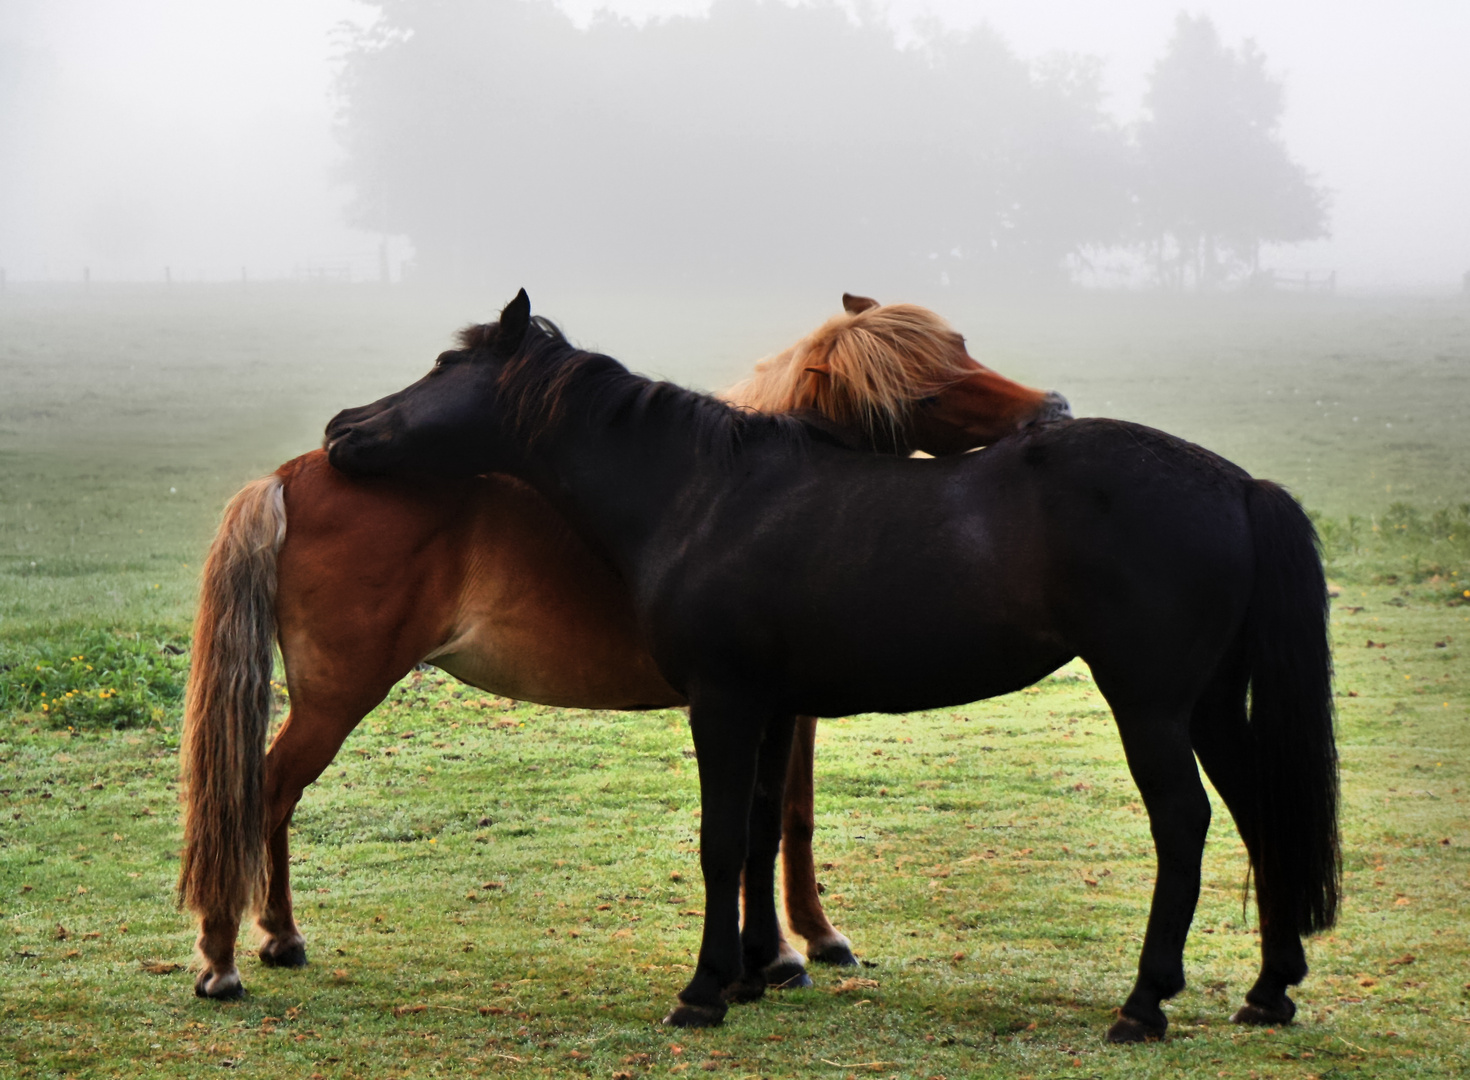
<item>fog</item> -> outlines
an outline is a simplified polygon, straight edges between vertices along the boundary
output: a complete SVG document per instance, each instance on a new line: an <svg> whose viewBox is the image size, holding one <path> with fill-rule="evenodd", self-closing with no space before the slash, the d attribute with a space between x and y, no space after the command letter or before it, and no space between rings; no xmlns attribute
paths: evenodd
<svg viewBox="0 0 1470 1080"><path fill-rule="evenodd" d="M603 117L578 128L565 101L602 101L611 114L624 99L671 110L666 60L660 80L622 100L615 87L637 67L607 60L611 48L656 50L595 20L594 9L606 7L639 23L669 15L702 16L710 5L682 0L563 0L577 27L603 26L602 45L572 57L553 26L538 47L560 58L567 84L540 105L534 75L546 66L525 41L478 39L463 44L490 71L524 66L518 81L484 84L510 100L440 108L420 77L406 113L371 129L380 144L364 152L362 93L337 82L351 37L340 24L371 25L377 9L345 0L130 0L4 0L0 8L0 266L9 281L214 280L323 277L484 276L474 258L446 253L443 236L429 237L433 206L364 208L364 192L426 192L422 178L438 170L462 186L454 198L483 195L488 225L465 233L474 252L507 237L502 257L534 262L533 241L568 246L590 281L626 266L620 285L678 277L686 249L713 266L730 237L750 238L751 251L726 258L721 282L773 272L824 276L869 258L890 264L905 241L916 259L971 253L989 240L946 222L970 212L962 176L949 188L931 181L953 171L950 149L963 145L968 169L1004 118L965 134L966 108L934 87L871 87L868 110L896 105L873 129L833 119L830 153L797 146L788 161L759 160L760 132L737 145L719 131L699 146L716 173L686 168L668 131L652 132L643 146L685 183L652 195L629 175L630 204L604 192L600 203L565 181L568 170L619 165L627 139ZM1229 49L1251 38L1285 92L1278 136L1288 155L1327 195L1327 238L1262 248L1259 264L1288 274L1333 272L1344 290L1456 290L1470 263L1470 6L1451 2L1351 3L1215 0L1186 10L1209 18ZM1146 114L1148 78L1176 32L1177 3L1130 0L1101 5L1080 0L893 0L885 16L900 45L934 44L934 23L963 32L985 24L1021 64L1054 63L1057 52L1098 58L1099 111L1123 139ZM837 188L838 180L800 172L823 164L877 177L884 194L872 198L886 229L839 251L799 197L781 206L781 192ZM1148 258L1093 243L1082 274L1074 256L1062 272L1086 284L1149 285ZM533 121L539 107L557 122L534 132L538 154L516 153L492 127L518 110ZM730 125L746 100L762 102L762 79L744 74L727 80L721 116ZM931 275L959 286L1035 267L1012 259L965 279L971 261ZM674 236L648 224L679 200L670 220L694 220L705 206L709 225ZM1047 177L1034 160L1015 178L1022 204ZM832 217L857 214L867 189L855 181ZM619 230L607 224L631 204L648 227ZM987 95L997 86L962 71L946 76ZM693 30L659 40L701 56ZM973 38L947 55L958 65L981 55ZM905 174L896 146L908 155L940 155ZM827 261L780 250L782 235L803 252L830 248ZM382 179L388 166L419 169L417 181ZM1052 200L1031 212L1054 220L1072 208ZM802 132L800 103L792 102L788 149ZM1031 259L1051 260L1055 244L1041 251L1026 233ZM876 48L871 36L829 63ZM539 211L520 233L513 224L519 209ZM770 93L801 85L777 72ZM548 257L536 277L546 283L559 263ZM925 101L924 116L902 111Z"/></svg>

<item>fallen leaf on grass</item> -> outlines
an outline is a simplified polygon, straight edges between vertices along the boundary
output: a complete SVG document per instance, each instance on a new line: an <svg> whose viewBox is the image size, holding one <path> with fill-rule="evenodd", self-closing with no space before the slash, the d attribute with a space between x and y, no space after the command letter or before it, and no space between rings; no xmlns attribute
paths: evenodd
<svg viewBox="0 0 1470 1080"><path fill-rule="evenodd" d="M1416 956L1412 954L1406 954L1405 956L1388 962L1388 966L1405 966L1416 962Z"/></svg>
<svg viewBox="0 0 1470 1080"><path fill-rule="evenodd" d="M851 1069L876 1069L897 1066L899 1062L891 1061L878 1061L859 1063L840 1063L826 1059L820 1059L822 1063L836 1068Z"/></svg>
<svg viewBox="0 0 1470 1080"><path fill-rule="evenodd" d="M178 963L155 960L145 960L140 962L143 971L149 974L160 975L165 975L181 969L183 965Z"/></svg>
<svg viewBox="0 0 1470 1080"><path fill-rule="evenodd" d="M408 1014L421 1013L427 1011L428 1005L421 1003L400 1005L392 1007L392 1014L395 1018Z"/></svg>
<svg viewBox="0 0 1470 1080"><path fill-rule="evenodd" d="M879 987L879 981L871 979L854 977L842 980L832 991L835 995L863 989L873 989Z"/></svg>

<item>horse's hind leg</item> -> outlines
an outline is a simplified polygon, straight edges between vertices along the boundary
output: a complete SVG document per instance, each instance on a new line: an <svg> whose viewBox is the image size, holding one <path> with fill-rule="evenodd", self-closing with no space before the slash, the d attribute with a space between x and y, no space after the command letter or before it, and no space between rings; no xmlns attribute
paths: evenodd
<svg viewBox="0 0 1470 1080"><path fill-rule="evenodd" d="M1192 742L1203 768L1228 808L1245 843L1253 866L1260 867L1258 848L1259 808L1252 751L1253 739L1247 720L1245 678L1222 680L1210 688L1195 709L1192 724ZM1289 911L1273 911L1272 883L1257 873L1257 899L1261 925L1262 967L1256 983L1246 995L1246 1004L1231 1017L1237 1023L1266 1025L1289 1024L1297 1008L1287 994L1287 988L1302 981L1308 969L1301 939Z"/></svg>
<svg viewBox="0 0 1470 1080"><path fill-rule="evenodd" d="M259 958L269 967L304 967L307 962L304 937L294 922L289 873L289 830L292 813L289 809L271 834L269 841L269 881L267 897L257 920L257 925L264 934L259 950ZM276 820L276 811L272 807L272 821Z"/></svg>
<svg viewBox="0 0 1470 1080"><path fill-rule="evenodd" d="M814 746L817 720L812 717L798 717L793 740L783 810L782 862L785 906L790 928L807 941L809 958L813 961L844 966L858 965L849 940L835 929L826 916L820 901L812 848L814 829ZM783 960L788 950L793 958L797 955L783 939Z"/></svg>
<svg viewBox="0 0 1470 1080"><path fill-rule="evenodd" d="M245 991L235 960L235 948L240 922L239 914L206 914L201 919L197 948L204 961L204 965L196 978L194 987L196 996L221 1000L231 1000L243 997Z"/></svg>
<svg viewBox="0 0 1470 1080"><path fill-rule="evenodd" d="M1114 708L1130 769L1148 812L1157 855L1157 877L1135 985L1107 1036L1110 1042L1134 1042L1163 1037L1168 1023L1160 1002L1178 993L1185 985L1183 949L1199 894L1202 855L1210 818L1210 805L1196 768L1184 710L1157 711L1124 709Z"/></svg>
<svg viewBox="0 0 1470 1080"><path fill-rule="evenodd" d="M258 955L269 966L300 967L306 964L305 940L294 920L289 874L289 829L291 817L305 787L315 780L332 761L345 739L368 709L353 706L331 711L294 705L267 753L266 788L269 840L269 883L266 899L256 923L265 935Z"/></svg>

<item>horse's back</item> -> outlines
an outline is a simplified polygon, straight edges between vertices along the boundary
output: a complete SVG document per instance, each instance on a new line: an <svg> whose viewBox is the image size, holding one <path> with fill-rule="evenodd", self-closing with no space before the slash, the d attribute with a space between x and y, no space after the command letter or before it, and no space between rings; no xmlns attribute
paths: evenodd
<svg viewBox="0 0 1470 1080"><path fill-rule="evenodd" d="M1074 421L1032 430L961 458L892 462L811 446L789 471L789 484L759 483L748 499L735 490L719 513L697 526L676 525L687 535L654 584L655 621L664 623L658 653L678 685L684 672L715 663L732 681L746 678L739 665L770 672L797 697L798 709L825 716L857 711L901 711L985 697L1027 686L1076 654L1105 666L1142 650L1189 660L1224 648L1240 623L1250 588L1251 552L1243 489L1247 474L1214 455L1162 433L1117 421Z"/></svg>

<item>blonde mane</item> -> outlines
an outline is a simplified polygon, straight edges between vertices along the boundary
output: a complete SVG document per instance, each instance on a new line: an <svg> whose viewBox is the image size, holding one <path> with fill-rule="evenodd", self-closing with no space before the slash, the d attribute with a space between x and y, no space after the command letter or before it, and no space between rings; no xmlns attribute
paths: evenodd
<svg viewBox="0 0 1470 1080"><path fill-rule="evenodd" d="M962 336L936 313L914 304L877 305L859 313L834 316L815 332L784 351L758 362L752 376L719 394L729 403L770 414L812 409L839 424L860 429L873 437L891 433L906 421L914 403L937 394L976 370L964 349Z"/></svg>

